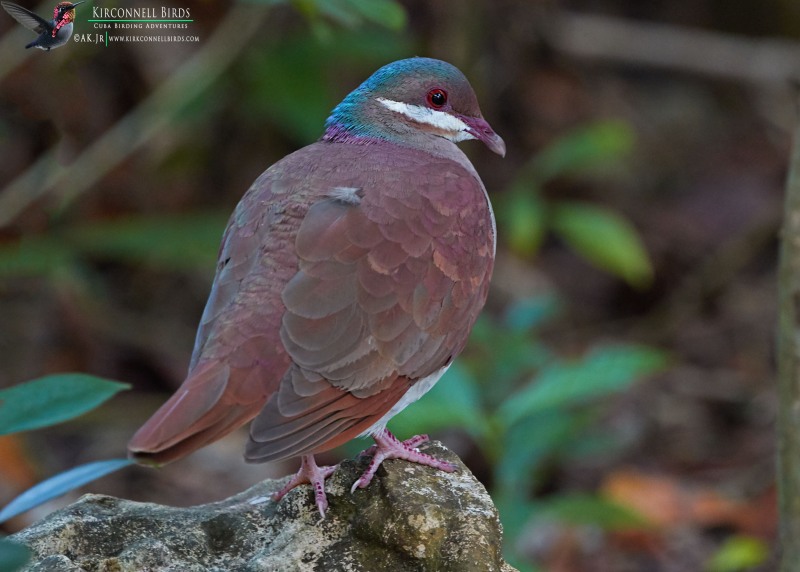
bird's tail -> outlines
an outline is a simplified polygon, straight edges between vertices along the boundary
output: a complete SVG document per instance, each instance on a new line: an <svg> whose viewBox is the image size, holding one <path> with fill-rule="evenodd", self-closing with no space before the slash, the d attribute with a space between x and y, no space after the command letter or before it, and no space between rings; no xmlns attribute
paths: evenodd
<svg viewBox="0 0 800 572"><path fill-rule="evenodd" d="M268 396L254 377L258 372L233 369L218 362L207 362L196 367L179 389L134 435L128 445L129 457L143 464L161 465L183 457L231 432L251 420L262 408Z"/></svg>

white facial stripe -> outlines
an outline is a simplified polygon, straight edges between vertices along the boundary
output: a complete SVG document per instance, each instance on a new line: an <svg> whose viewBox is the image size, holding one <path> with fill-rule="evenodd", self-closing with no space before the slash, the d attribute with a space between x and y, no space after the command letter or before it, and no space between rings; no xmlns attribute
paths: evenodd
<svg viewBox="0 0 800 572"><path fill-rule="evenodd" d="M443 135L452 141L456 142L476 138L469 131L469 126L458 118L454 116L444 112L424 107L391 100L384 98L377 98L378 101L387 108L401 114L410 119L416 122L433 126L443 131Z"/></svg>

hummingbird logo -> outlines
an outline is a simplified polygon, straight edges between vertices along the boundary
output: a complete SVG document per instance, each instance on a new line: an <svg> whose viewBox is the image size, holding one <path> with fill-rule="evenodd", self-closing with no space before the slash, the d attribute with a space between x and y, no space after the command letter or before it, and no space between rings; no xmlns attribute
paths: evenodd
<svg viewBox="0 0 800 572"><path fill-rule="evenodd" d="M33 47L48 51L66 44L73 32L73 22L75 18L75 7L86 0L82 0L76 3L66 2L60 2L54 7L53 18L50 22L27 9L14 3L0 0L0 4L18 23L40 35L35 40L26 45L26 49Z"/></svg>

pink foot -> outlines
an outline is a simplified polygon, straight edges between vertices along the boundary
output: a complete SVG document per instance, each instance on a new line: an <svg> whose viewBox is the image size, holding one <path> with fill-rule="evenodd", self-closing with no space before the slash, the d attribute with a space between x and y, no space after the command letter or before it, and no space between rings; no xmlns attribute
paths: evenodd
<svg viewBox="0 0 800 572"><path fill-rule="evenodd" d="M306 455L301 458L301 466L297 473L292 477L285 487L272 495L272 499L276 502L283 498L288 492L297 486L304 483L309 483L313 487L316 505L323 519L324 519L328 504L324 487L324 482L335 470L337 466L325 466L321 467L317 466L313 455Z"/></svg>
<svg viewBox="0 0 800 572"><path fill-rule="evenodd" d="M357 488L365 488L371 481L382 462L388 459L401 459L429 466L448 472L456 471L456 466L448 462L437 459L429 455L419 452L415 447L429 440L427 435L419 435L402 442L386 429L373 436L377 444L362 452L362 455L372 455L372 460L368 468L350 489L352 493Z"/></svg>

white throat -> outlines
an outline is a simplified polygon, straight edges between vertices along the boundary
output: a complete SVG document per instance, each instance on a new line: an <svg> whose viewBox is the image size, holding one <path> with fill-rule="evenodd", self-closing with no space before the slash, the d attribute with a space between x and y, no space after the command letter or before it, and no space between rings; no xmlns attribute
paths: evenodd
<svg viewBox="0 0 800 572"><path fill-rule="evenodd" d="M476 138L469 131L469 126L464 122L458 118L448 113L417 105L409 104L380 97L376 100L387 108L415 122L432 126L440 130L443 136L454 142L458 142Z"/></svg>

